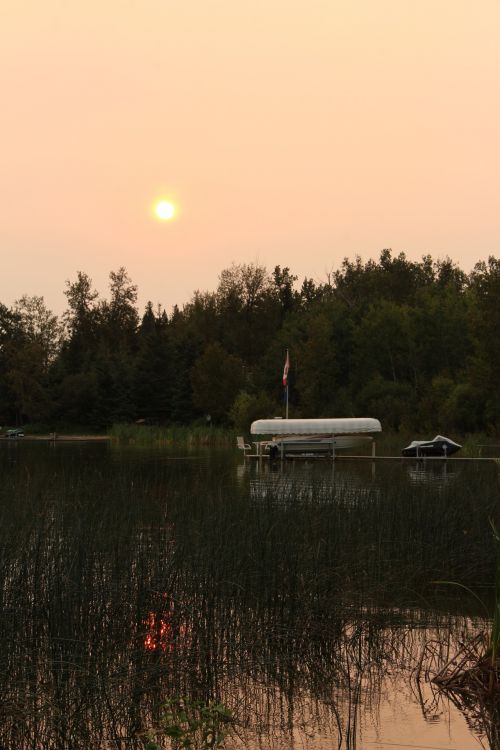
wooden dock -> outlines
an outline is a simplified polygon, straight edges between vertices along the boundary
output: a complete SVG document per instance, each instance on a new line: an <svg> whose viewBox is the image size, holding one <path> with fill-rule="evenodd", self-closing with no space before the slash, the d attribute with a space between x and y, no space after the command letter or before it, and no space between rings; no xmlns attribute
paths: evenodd
<svg viewBox="0 0 500 750"><path fill-rule="evenodd" d="M282 458L279 456L272 460L279 461L285 460L290 461L332 460L339 461L365 461L378 462L389 461L412 462L428 462L433 461L449 463L450 462L496 462L500 464L500 457L435 457L409 457L405 456L357 455L340 455L336 454L334 460L331 454L316 455L314 454L289 454ZM255 460L270 460L270 456L266 454L247 453L244 458Z"/></svg>

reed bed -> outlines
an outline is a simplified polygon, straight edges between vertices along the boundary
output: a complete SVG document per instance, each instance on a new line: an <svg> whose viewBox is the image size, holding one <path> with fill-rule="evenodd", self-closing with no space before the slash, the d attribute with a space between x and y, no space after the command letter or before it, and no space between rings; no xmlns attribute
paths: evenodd
<svg viewBox="0 0 500 750"><path fill-rule="evenodd" d="M324 733L343 748L355 748L360 706L375 706L388 674L412 670L429 633L440 633L451 651L462 636L480 626L478 612L447 591L447 600L436 601L432 579L452 577L476 588L489 580L495 551L485 544L498 493L495 472L470 471L467 480L440 487L413 485L397 477L360 488L340 482L290 482L280 486L256 484L251 473L238 478L228 457L214 453L209 462L144 460L96 447L91 450L47 450L43 453L11 449L1 454L0 523L0 625L3 647L0 657L0 745L24 750L142 748L147 731L159 721L161 702L171 695L223 702L237 718L237 732L232 744L269 746L293 731ZM302 727L291 728L290 715L302 716Z"/></svg>
<svg viewBox="0 0 500 750"><path fill-rule="evenodd" d="M216 426L196 425L187 427L181 426L173 426L167 427L130 424L125 423L113 425L108 434L119 445L132 445L138 447L172 447L176 448L217 447L228 447L236 444L236 431Z"/></svg>

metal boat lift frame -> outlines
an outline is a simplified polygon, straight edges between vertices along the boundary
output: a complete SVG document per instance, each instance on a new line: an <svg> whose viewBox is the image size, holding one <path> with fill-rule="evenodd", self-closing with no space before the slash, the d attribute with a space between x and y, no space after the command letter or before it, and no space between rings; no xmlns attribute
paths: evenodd
<svg viewBox="0 0 500 750"><path fill-rule="evenodd" d="M324 438L331 439L331 453L325 450L324 455L331 455L332 460L335 461L338 448L335 443L337 438L350 436L354 438L361 437L372 441L372 457L376 456L376 445L374 434L381 432L381 425L379 420L371 418L336 418L288 419L277 418L257 420L252 423L250 433L258 435L272 435L274 440L254 441L256 451L255 458L264 458L264 448L275 442L279 442L280 457L282 461L291 454L286 452L286 438L295 437L311 437L320 435ZM293 458L310 457L313 452L307 452L307 445L303 451L297 451Z"/></svg>

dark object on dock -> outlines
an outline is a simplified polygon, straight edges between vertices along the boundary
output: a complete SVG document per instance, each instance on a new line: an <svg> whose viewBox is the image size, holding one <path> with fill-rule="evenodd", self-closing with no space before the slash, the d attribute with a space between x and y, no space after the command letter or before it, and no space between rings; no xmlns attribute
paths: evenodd
<svg viewBox="0 0 500 750"><path fill-rule="evenodd" d="M446 457L451 455L460 450L462 446L451 440L438 434L433 440L425 441L412 441L409 446L402 450L402 455L408 457L425 457L429 456L440 457Z"/></svg>
<svg viewBox="0 0 500 750"><path fill-rule="evenodd" d="M269 456L271 460L274 460L278 458L279 450L279 449L278 445L269 444L268 450Z"/></svg>

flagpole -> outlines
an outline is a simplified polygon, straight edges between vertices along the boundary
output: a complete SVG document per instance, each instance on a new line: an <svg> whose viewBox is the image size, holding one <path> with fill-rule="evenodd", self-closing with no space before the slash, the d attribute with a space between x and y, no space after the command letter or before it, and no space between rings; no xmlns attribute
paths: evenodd
<svg viewBox="0 0 500 750"><path fill-rule="evenodd" d="M288 419L289 387L288 377L289 369L289 352L287 348L286 352L286 356L284 368L283 373L282 383L285 388L286 415L285 419Z"/></svg>

